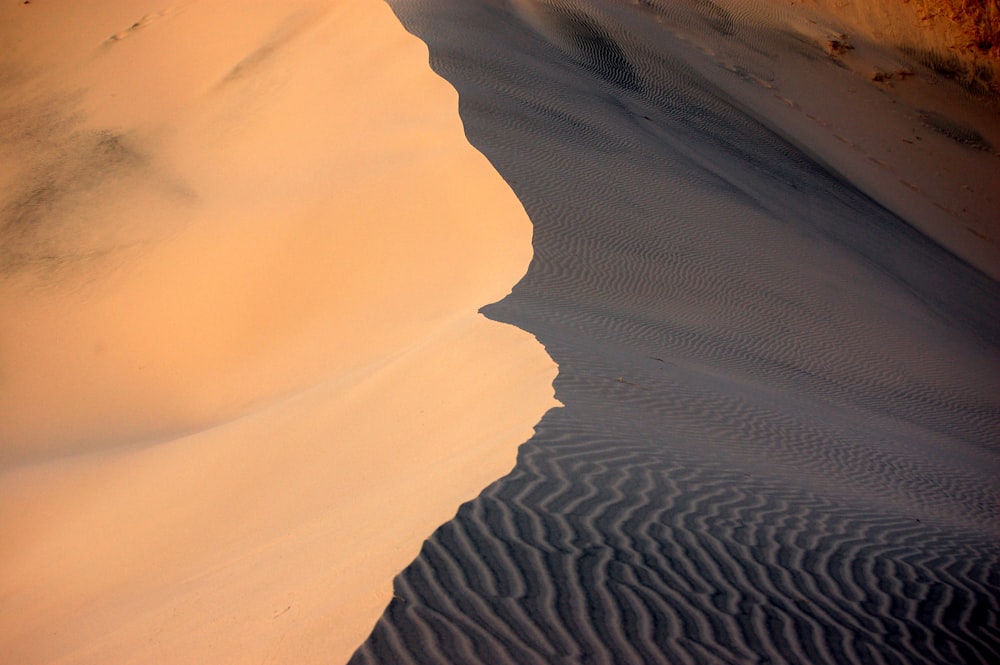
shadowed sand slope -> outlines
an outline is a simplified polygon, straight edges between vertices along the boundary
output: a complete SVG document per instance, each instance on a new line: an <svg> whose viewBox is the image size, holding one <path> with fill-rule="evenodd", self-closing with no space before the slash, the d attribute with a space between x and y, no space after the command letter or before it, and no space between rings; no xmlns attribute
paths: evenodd
<svg viewBox="0 0 1000 665"><path fill-rule="evenodd" d="M260 2L238 8L217 1L77 1L6 2L0 10L0 470L0 658L3 663L174 663L345 662L391 596L391 577L414 557L423 538L514 462L514 450L552 401L553 364L530 334L484 319L476 310L506 294L530 261L530 224L511 190L464 137L454 91L427 66L427 51L379 0L331 2Z"/></svg>
<svg viewBox="0 0 1000 665"><path fill-rule="evenodd" d="M485 311L536 334L560 367L555 389L564 408L547 413L513 469L435 533L395 583L395 597L352 664L753 663L986 663L1000 659L1000 402L1000 292L995 277L999 124L956 86L875 43L860 43L849 54L831 44L846 33L838 18L782 2L393 1L406 27L429 44L434 68L458 88L466 131L518 193L535 225L535 259L511 295ZM915 73L890 85L862 73L865 62L897 62Z"/></svg>

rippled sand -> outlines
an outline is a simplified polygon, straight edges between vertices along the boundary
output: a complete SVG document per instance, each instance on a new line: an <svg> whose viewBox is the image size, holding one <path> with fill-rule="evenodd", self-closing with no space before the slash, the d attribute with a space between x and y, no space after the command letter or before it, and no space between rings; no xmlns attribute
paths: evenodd
<svg viewBox="0 0 1000 665"><path fill-rule="evenodd" d="M0 660L21 663L191 662L509 663L980 663L1000 660L1000 321L1000 120L969 80L929 70L927 53L956 39L891 4L762 0L270 0L240 7L216 0L29 1L0 9L0 309Z"/></svg>
<svg viewBox="0 0 1000 665"><path fill-rule="evenodd" d="M514 187L535 225L535 257L527 276L487 315L533 332L559 365L557 396L566 406L547 414L520 453L517 467L435 533L395 583L395 599L351 663L982 663L1000 658L998 626L1000 370L997 268L998 121L959 87L857 33L847 21L781 3L573 2L453 2L392 3L406 26L429 44L435 69L458 88L470 138ZM876 82L866 68L896 62L914 75Z"/></svg>

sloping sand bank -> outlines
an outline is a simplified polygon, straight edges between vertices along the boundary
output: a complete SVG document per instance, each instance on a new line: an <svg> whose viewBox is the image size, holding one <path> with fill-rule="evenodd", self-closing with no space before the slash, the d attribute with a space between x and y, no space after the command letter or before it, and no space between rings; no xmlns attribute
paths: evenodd
<svg viewBox="0 0 1000 665"><path fill-rule="evenodd" d="M553 364L531 335L482 318L477 309L505 295L529 263L531 227L517 198L464 137L454 91L428 68L426 47L407 33L381 1L229 3L214 1L37 1L0 7L0 160L0 659L5 663L171 663L344 662L391 596L390 577L413 558L423 537L514 463L514 450L552 401Z"/></svg>
<svg viewBox="0 0 1000 665"><path fill-rule="evenodd" d="M780 1L444 0L422 3L394 1L406 26L430 45L433 66L457 87L469 136L513 186L535 224L535 260L511 295L485 312L535 333L559 365L556 392L564 407L545 415L514 469L438 530L395 583L395 598L351 664L746 664L986 663L1000 661L1000 319L997 252L1000 124L960 88L884 45L864 40L836 15L822 15L812 4ZM865 64L896 62L914 75L875 82ZM854 50L832 49L831 39L847 32Z"/></svg>

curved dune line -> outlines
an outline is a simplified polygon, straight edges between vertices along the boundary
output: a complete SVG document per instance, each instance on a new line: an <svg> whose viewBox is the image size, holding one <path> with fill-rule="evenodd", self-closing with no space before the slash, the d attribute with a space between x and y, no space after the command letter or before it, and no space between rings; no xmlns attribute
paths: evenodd
<svg viewBox="0 0 1000 665"><path fill-rule="evenodd" d="M458 88L469 136L517 191L535 225L535 258L523 280L487 314L535 332L561 368L554 385L564 407L545 416L512 471L440 528L395 583L396 596L351 665L394 663L951 663L989 662L1000 656L997 625L1000 515L997 379L1000 374L1000 289L991 277L924 235L933 203L917 198L898 209L925 216L918 220L892 212L864 153L794 123L811 101L786 91L794 83L828 102L823 117L840 132L853 102L889 135L917 131L870 81L857 79L818 43L789 29L798 15L779 3L562 0L508 2L397 2L403 23L429 44L433 65ZM991 156L939 142L940 154L968 177ZM748 77L766 80L801 109L777 101ZM908 152L892 166L913 169L922 156ZM856 146L879 147L845 131ZM960 254L978 265L985 253Z"/></svg>
<svg viewBox="0 0 1000 665"><path fill-rule="evenodd" d="M391 597L391 577L416 555L420 540L514 463L514 451L552 400L553 364L531 334L484 319L476 310L506 294L531 260L530 224L511 190L464 137L455 92L427 67L427 51L380 1L266 2L238 9L218 0L153 3L112 0L99 3L8 3L0 12L4 97L0 102L0 312L0 661L23 663L345 662Z"/></svg>

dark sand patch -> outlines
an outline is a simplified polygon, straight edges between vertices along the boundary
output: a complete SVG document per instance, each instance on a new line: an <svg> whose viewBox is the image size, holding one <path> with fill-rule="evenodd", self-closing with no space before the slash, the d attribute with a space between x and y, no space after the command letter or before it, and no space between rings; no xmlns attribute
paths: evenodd
<svg viewBox="0 0 1000 665"><path fill-rule="evenodd" d="M485 312L535 333L560 367L556 394L566 407L546 414L511 474L490 487L426 542L419 558L395 581L395 598L351 664L405 663L974 663L1000 658L1000 638L990 620L998 607L1000 489L997 485L1000 377L1000 287L876 202L800 144L789 129L771 127L741 101L748 74L727 82L692 64L692 45L712 58L725 56L705 34L687 32L701 19L680 16L676 33L645 28L632 9L595 2L546 2L586 12L616 49L603 49L641 74L640 86L618 87L589 68L570 68L537 38L537 28L489 3L394 4L405 25L429 44L433 66L458 88L468 135L514 187L535 224L535 259L511 295ZM817 48L813 75L841 71ZM761 71L768 62L750 57L741 71Z"/></svg>

